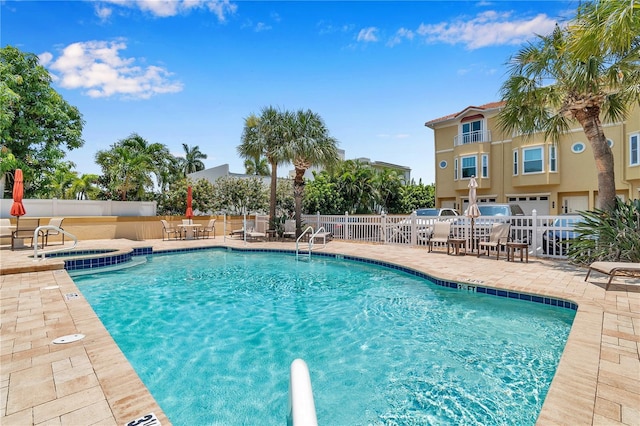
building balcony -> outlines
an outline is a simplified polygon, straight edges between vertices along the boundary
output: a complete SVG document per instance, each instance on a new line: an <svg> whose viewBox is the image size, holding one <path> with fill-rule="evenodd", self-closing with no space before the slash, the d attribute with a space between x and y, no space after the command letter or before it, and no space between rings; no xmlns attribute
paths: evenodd
<svg viewBox="0 0 640 426"><path fill-rule="evenodd" d="M491 130L481 130L472 132L459 134L454 137L454 146L458 146L475 143L491 142Z"/></svg>

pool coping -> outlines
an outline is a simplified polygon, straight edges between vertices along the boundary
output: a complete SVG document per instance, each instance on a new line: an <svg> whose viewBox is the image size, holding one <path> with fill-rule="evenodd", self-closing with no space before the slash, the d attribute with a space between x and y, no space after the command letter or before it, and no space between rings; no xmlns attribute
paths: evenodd
<svg viewBox="0 0 640 426"><path fill-rule="evenodd" d="M535 262L524 264L483 259L453 257L420 249L334 241L318 254L362 258L363 253L374 262L382 262L433 276L436 269L441 280L467 285L490 281L495 288L514 294L532 294L570 301L577 305L576 316L564 351L538 420L538 424L581 424L608 423L631 424L640 417L637 407L640 397L638 343L640 339L640 295L635 289L639 286L624 286L617 282L605 293L603 277L595 277L589 282L583 282L586 270L555 262ZM134 393L113 382L135 384L137 389L141 383L107 332L83 298L71 301L60 300L64 295L78 290L67 271L30 272L2 277L3 317L13 310L4 307L6 300L18 301L22 294L46 293L43 311L49 303L65 309L72 320L63 327L54 327L55 331L86 332L92 339L74 343L75 347L81 347L92 366L114 424L122 424L148 412L155 411L163 424L170 424L146 389ZM19 317L16 310L16 324L13 330L2 321L2 362L3 420L15 419L29 411L32 419L48 405L40 404L13 412L7 401L13 401L9 377L19 375L39 365L32 356L29 368L21 363L34 347L24 350L20 345L26 316ZM242 242L220 239L215 242L179 244L152 242L152 247L160 254L177 249L181 251L226 246L241 250L262 251L282 250L291 253L292 244L251 243L249 248ZM61 285L55 296L40 290L53 281ZM149 242L130 242L126 244L132 249L149 246ZM45 344L48 357L62 351ZM69 415L79 412L80 408L58 416ZM29 334L33 334L44 327L34 327ZM23 290L15 291L10 284L15 284ZM562 285L548 285L557 280ZM57 413L54 409L50 414L54 417ZM45 320L44 328L51 327Z"/></svg>

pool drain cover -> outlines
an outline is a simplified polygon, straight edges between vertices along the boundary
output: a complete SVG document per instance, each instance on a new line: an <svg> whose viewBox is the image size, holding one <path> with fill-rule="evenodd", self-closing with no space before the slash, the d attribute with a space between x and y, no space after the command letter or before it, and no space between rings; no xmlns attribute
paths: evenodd
<svg viewBox="0 0 640 426"><path fill-rule="evenodd" d="M53 344L62 344L71 343L82 339L86 336L82 334L75 334L71 335L68 335L60 337L52 341Z"/></svg>

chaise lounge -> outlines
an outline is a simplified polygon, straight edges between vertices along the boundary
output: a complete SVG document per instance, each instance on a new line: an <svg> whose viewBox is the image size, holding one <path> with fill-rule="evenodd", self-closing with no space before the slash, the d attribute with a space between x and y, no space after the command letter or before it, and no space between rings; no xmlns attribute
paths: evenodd
<svg viewBox="0 0 640 426"><path fill-rule="evenodd" d="M609 277L605 290L607 290L612 280L615 276L636 276L640 277L640 263L626 262L614 262L598 261L591 264L584 281L587 281L592 271L596 271L606 275Z"/></svg>

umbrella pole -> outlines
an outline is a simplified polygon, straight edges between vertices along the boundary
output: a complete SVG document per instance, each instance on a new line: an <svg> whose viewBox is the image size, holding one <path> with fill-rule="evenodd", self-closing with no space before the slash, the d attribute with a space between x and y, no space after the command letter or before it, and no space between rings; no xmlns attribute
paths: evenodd
<svg viewBox="0 0 640 426"><path fill-rule="evenodd" d="M472 253L476 252L475 251L475 239L474 226L475 218L472 217L471 220L471 243Z"/></svg>

